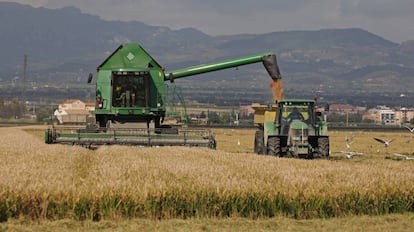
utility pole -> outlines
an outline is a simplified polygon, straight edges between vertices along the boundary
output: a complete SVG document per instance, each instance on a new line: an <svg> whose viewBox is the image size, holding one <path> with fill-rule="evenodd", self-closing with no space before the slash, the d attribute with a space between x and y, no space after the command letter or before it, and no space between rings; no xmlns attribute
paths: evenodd
<svg viewBox="0 0 414 232"><path fill-rule="evenodd" d="M22 100L25 105L26 99L26 83L27 67L27 56L25 53L24 57L23 74L23 87Z"/></svg>

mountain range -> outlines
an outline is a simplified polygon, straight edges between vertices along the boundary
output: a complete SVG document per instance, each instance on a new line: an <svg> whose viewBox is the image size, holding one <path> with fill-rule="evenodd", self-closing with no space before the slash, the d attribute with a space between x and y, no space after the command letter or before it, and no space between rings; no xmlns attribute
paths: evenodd
<svg viewBox="0 0 414 232"><path fill-rule="evenodd" d="M30 6L13 3L0 2L0 98L13 98L21 85L23 73L23 56L28 55L27 95L35 98L56 95L55 99L76 97L89 99L94 97L93 87L85 84L86 76L121 44L132 42L140 44L161 64L171 70L195 65L266 52L276 52L283 79L286 97L308 97L319 94L328 101L362 104L413 104L414 94L414 41L407 41L400 43L393 42L360 28L328 29L309 31L286 31L261 34L247 34L211 36L193 28L174 30L167 27L155 26L141 22L106 21L96 16L85 14L73 7L58 9L34 8ZM253 102L271 102L271 92L268 86L270 80L261 65L251 65L243 67L177 80L176 85L180 87L186 99L207 103L230 105L245 104Z"/></svg>

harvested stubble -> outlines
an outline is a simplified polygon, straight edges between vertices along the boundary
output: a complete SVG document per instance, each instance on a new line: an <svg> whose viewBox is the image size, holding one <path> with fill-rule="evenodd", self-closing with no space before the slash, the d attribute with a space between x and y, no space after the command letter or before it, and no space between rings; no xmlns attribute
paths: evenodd
<svg viewBox="0 0 414 232"><path fill-rule="evenodd" d="M80 220L89 219L93 220L136 217L161 219L197 217L201 218L238 216L251 218L270 217L280 215L297 218L331 217L362 214L373 215L414 211L414 181L413 162L399 162L382 159L367 160L363 163L326 160L307 160L285 159L257 155L250 153L232 153L196 148L172 147L154 148L144 148L113 146L104 146L94 151L82 148L62 145L47 145L37 138L17 128L0 128L0 163L0 219L4 221L11 217L29 217L35 219L52 219L72 218Z"/></svg>

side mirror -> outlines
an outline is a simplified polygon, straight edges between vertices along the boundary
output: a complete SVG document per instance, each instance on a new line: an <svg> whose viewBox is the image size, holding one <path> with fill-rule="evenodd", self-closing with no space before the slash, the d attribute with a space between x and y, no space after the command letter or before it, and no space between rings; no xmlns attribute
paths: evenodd
<svg viewBox="0 0 414 232"><path fill-rule="evenodd" d="M91 73L89 73L88 79L87 83L90 84L93 78L93 74Z"/></svg>

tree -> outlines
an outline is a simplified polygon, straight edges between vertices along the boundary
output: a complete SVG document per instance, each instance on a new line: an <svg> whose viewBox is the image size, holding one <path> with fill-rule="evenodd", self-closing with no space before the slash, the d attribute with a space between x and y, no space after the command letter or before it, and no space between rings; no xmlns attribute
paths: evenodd
<svg viewBox="0 0 414 232"><path fill-rule="evenodd" d="M25 104L20 102L16 100L14 100L10 103L6 103L2 100L0 100L0 117L3 118L18 118L22 117L25 112L26 108Z"/></svg>
<svg viewBox="0 0 414 232"><path fill-rule="evenodd" d="M11 104L12 116L15 118L21 118L25 112L25 104L20 102L16 100L13 100Z"/></svg>
<svg viewBox="0 0 414 232"><path fill-rule="evenodd" d="M1 97L0 100L0 118L1 118L5 117L3 115L5 104L4 105L4 101Z"/></svg>
<svg viewBox="0 0 414 232"><path fill-rule="evenodd" d="M228 112L224 112L222 113L221 122L227 124L231 122L232 120L232 114Z"/></svg>
<svg viewBox="0 0 414 232"><path fill-rule="evenodd" d="M345 122L354 123L358 123L362 121L362 114L347 114L349 115L343 114L338 114L332 113L328 115L328 120L331 122Z"/></svg>
<svg viewBox="0 0 414 232"><path fill-rule="evenodd" d="M211 124L219 124L221 122L220 117L217 112L209 112L208 115L208 123Z"/></svg>
<svg viewBox="0 0 414 232"><path fill-rule="evenodd" d="M52 115L51 109L50 109L46 107L42 107L36 110L36 117L38 122L43 122L44 119L47 118Z"/></svg>
<svg viewBox="0 0 414 232"><path fill-rule="evenodd" d="M363 118L362 123L375 123L375 121L371 119L364 119Z"/></svg>

